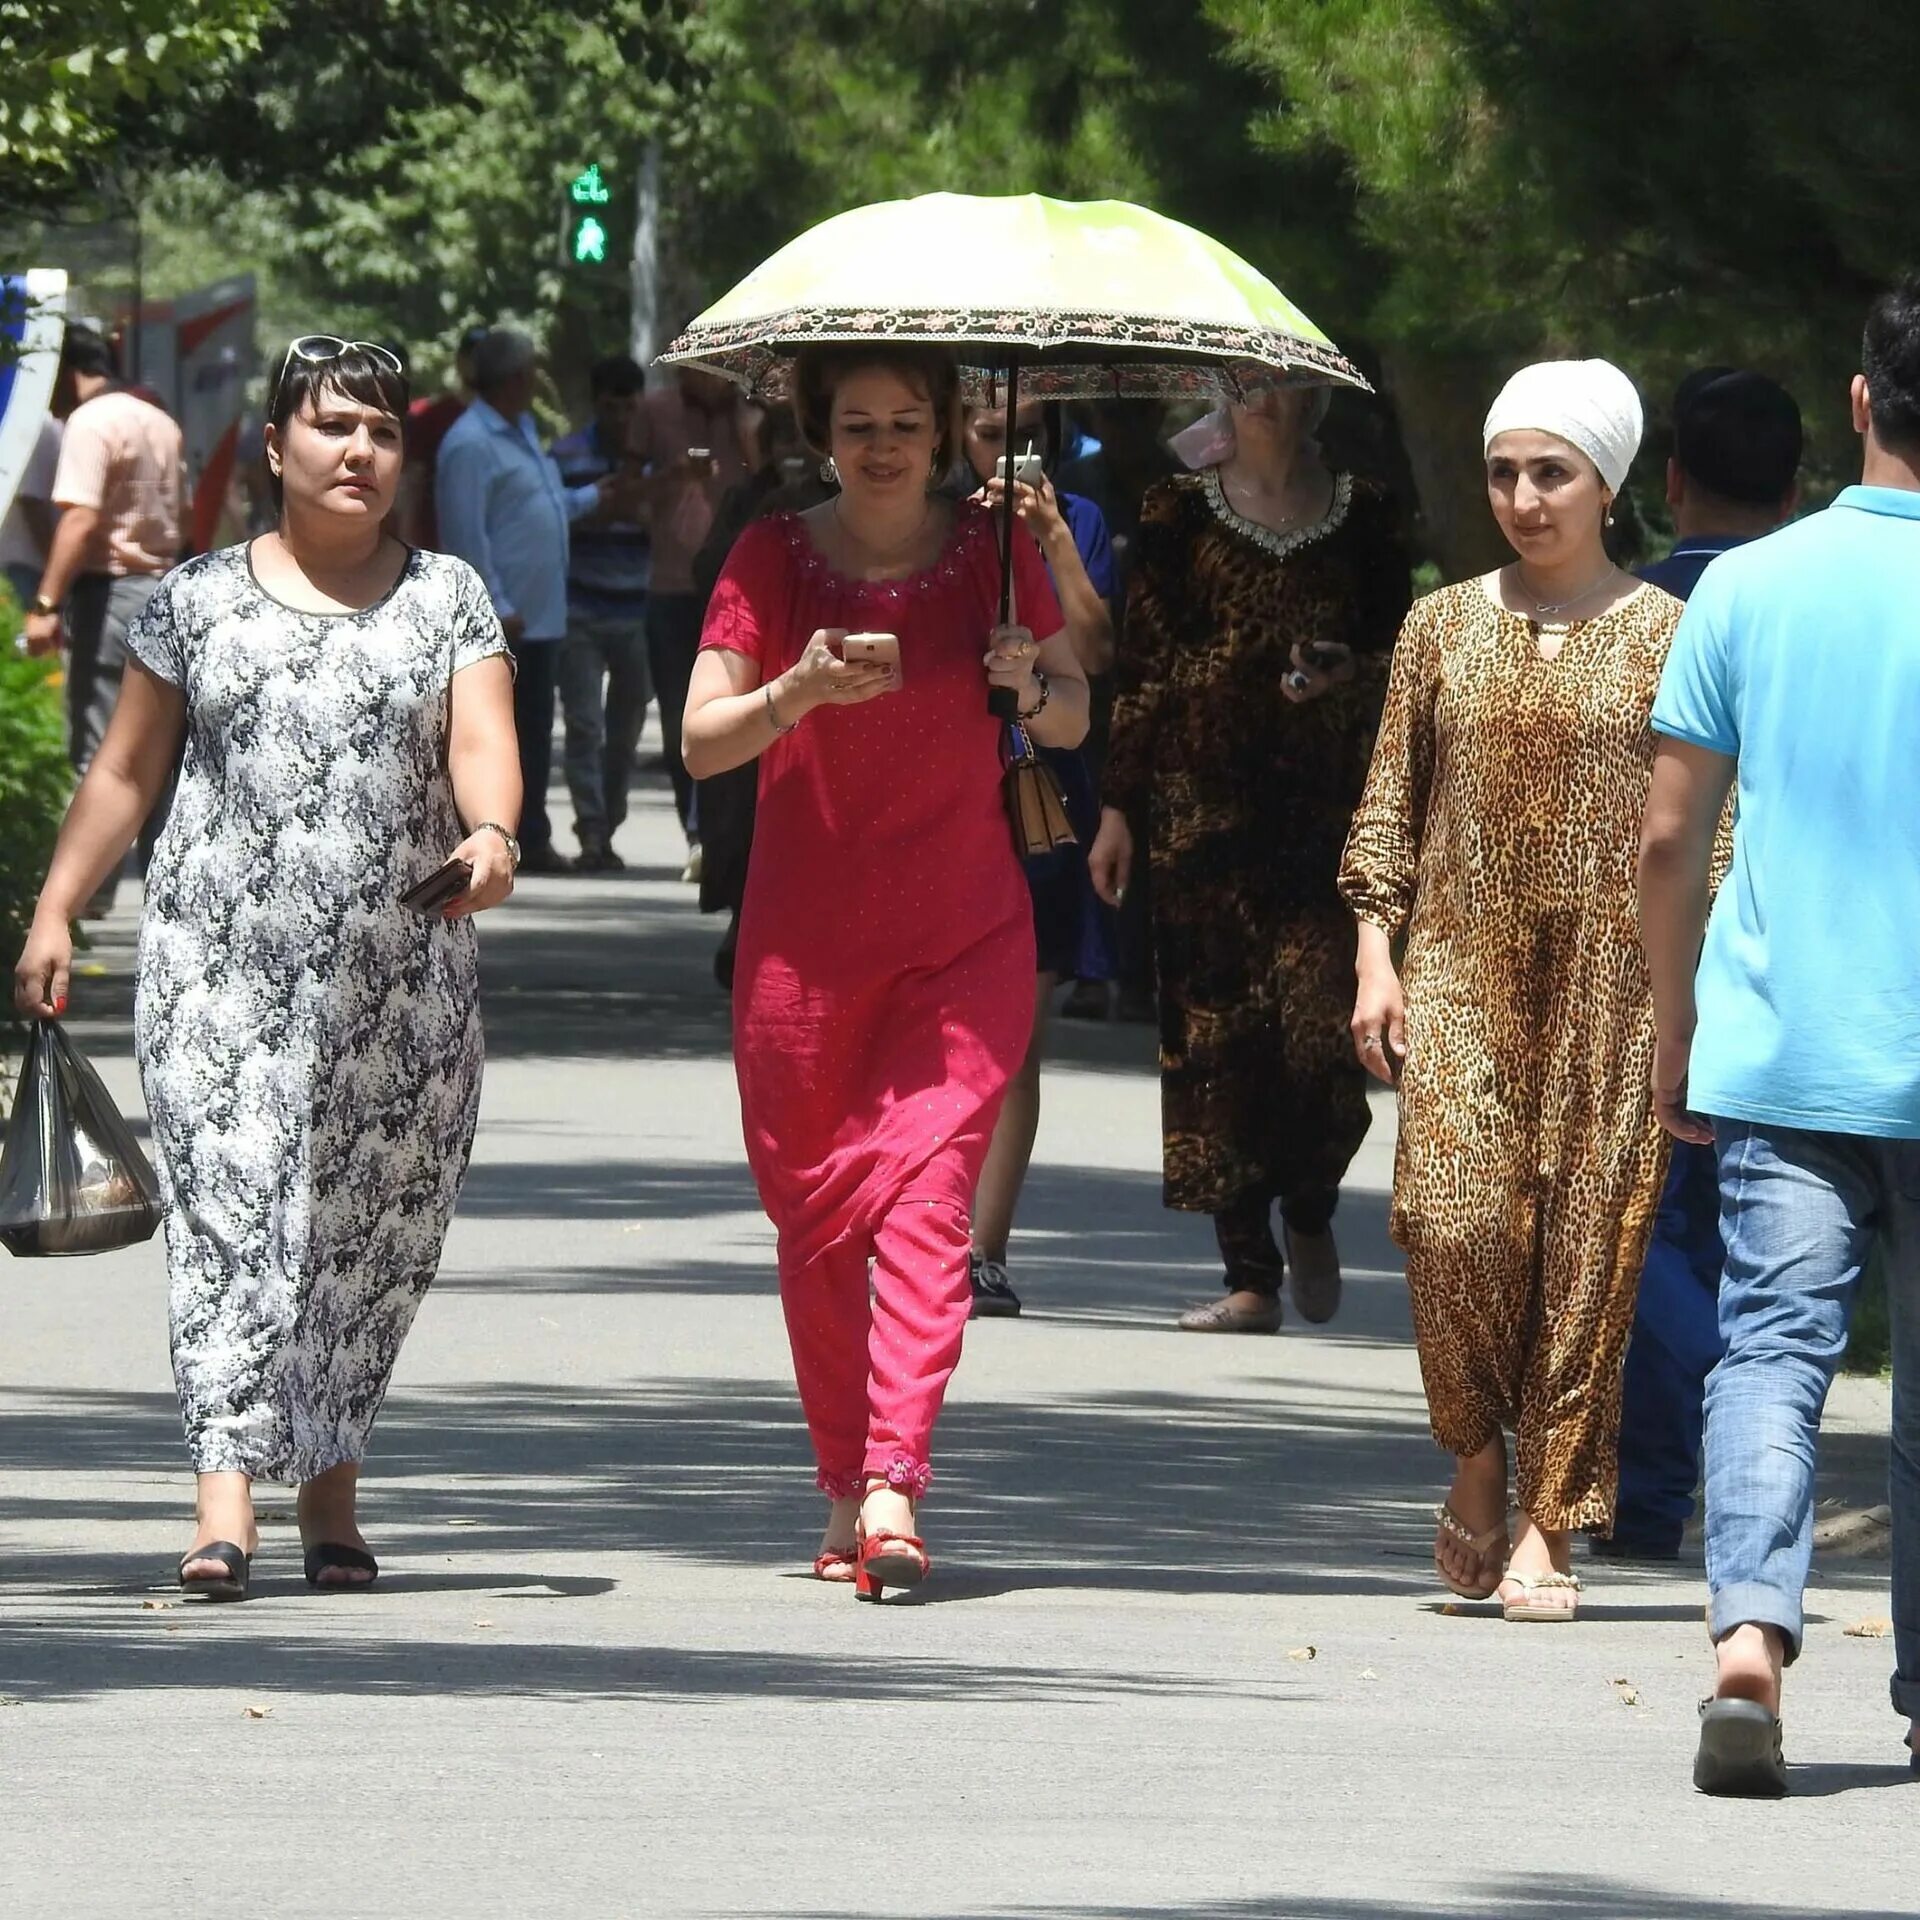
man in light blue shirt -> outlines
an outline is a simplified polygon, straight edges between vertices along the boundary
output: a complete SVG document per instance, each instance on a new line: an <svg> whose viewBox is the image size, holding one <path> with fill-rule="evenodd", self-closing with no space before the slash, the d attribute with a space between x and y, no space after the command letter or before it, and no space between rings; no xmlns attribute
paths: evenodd
<svg viewBox="0 0 1920 1920"><path fill-rule="evenodd" d="M1662 1120L1677 1138L1716 1145L1726 1257L1719 1311L1729 1349L1708 1382L1706 1440L1707 1564L1717 1695L1704 1707L1694 1783L1712 1794L1785 1793L1779 1714L1781 1669L1799 1654L1812 1531L1814 1440L1831 1377L1844 1352L1859 1279L1877 1242L1885 1257L1894 1341L1892 1473L1895 1706L1920 1741L1920 746L1920 276L1875 303L1851 403L1865 447L1863 478L1823 512L1714 560L1694 592L1673 644L1652 718L1660 738L1641 850L1640 901L1659 1037L1653 1087ZM1707 921L1708 876L1715 822L1737 782L1734 860Z"/></svg>
<svg viewBox="0 0 1920 1920"><path fill-rule="evenodd" d="M560 646L566 635L570 523L602 507L602 484L566 488L553 461L543 449L531 411L538 360L533 340L511 329L492 329L475 349L475 400L442 440L437 458L435 494L441 540L446 550L469 562L482 576L511 646L515 667L515 716L526 796L520 828L523 873L566 872L570 864L554 849L546 799L551 768L553 719Z"/></svg>

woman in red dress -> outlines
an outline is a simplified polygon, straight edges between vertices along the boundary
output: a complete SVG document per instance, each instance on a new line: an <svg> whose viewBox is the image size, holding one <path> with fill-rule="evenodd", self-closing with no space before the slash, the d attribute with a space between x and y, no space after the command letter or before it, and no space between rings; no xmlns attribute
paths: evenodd
<svg viewBox="0 0 1920 1920"><path fill-rule="evenodd" d="M1006 1087L1028 1045L1035 950L1029 896L1000 795L1002 726L986 712L988 687L1011 688L1037 742L1072 747L1087 729L1087 691L1038 550L1023 531L1014 540L1016 625L995 626L1001 573L993 523L982 507L934 497L955 452L959 398L953 362L931 348L858 346L808 351L795 370L801 432L838 468L840 495L805 514L769 516L741 534L711 599L685 715L686 763L700 779L760 759L757 828L741 918L735 980L735 1055L749 1162L778 1237L780 1286L800 1392L830 1513L815 1573L871 1594L924 1579L929 1564L913 1516L928 1481L930 1438L969 1318L969 1207ZM893 635L899 666L859 658L847 635Z"/></svg>

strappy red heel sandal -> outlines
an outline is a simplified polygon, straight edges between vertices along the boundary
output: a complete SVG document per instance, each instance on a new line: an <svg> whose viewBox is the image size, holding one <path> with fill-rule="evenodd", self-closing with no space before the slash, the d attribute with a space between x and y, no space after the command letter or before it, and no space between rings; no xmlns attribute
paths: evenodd
<svg viewBox="0 0 1920 1920"><path fill-rule="evenodd" d="M818 1554L813 1563L813 1577L826 1583L843 1584L851 1582L856 1578L858 1563L858 1547L853 1550L827 1549Z"/></svg>
<svg viewBox="0 0 1920 1920"><path fill-rule="evenodd" d="M855 1576L856 1598L879 1602L886 1587L905 1589L918 1585L931 1574L931 1563L924 1541L918 1537L883 1529L870 1535L862 1534Z"/></svg>

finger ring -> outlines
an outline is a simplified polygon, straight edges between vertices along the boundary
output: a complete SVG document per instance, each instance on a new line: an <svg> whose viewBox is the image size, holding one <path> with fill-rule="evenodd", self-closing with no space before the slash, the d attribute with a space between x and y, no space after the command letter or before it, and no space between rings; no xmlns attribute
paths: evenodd
<svg viewBox="0 0 1920 1920"><path fill-rule="evenodd" d="M1364 1050L1378 1050L1381 1044L1378 1036L1368 1035L1363 1042Z"/></svg>

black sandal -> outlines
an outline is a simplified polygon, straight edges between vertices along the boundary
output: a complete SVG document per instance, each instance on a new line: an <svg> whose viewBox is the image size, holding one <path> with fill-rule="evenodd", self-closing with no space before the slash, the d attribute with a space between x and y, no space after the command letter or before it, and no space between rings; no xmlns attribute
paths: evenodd
<svg viewBox="0 0 1920 1920"><path fill-rule="evenodd" d="M321 1543L307 1549L304 1558L305 1579L311 1588L333 1591L356 1591L371 1587L379 1575L378 1563L372 1554L352 1546L330 1543ZM369 1577L363 1581L323 1581L320 1575L332 1569L367 1573Z"/></svg>
<svg viewBox="0 0 1920 1920"><path fill-rule="evenodd" d="M1694 1785L1699 1792L1718 1796L1760 1798L1781 1797L1789 1791L1780 1717L1758 1702L1730 1696L1700 1702L1700 1739L1694 1767Z"/></svg>
<svg viewBox="0 0 1920 1920"><path fill-rule="evenodd" d="M181 1557L177 1572L178 1582L184 1594L218 1601L247 1599L249 1593L250 1558L236 1543L216 1541L191 1550ZM225 1574L216 1576L198 1575L189 1578L186 1567L198 1561L216 1561L227 1569Z"/></svg>

